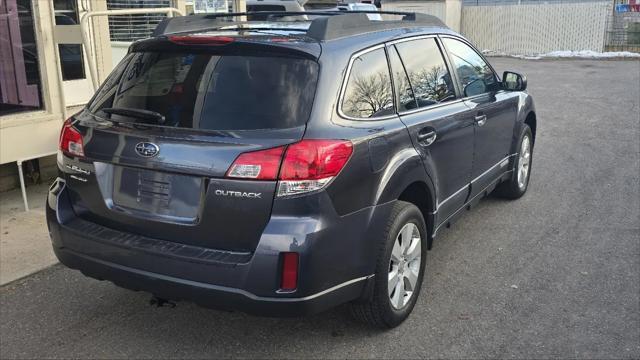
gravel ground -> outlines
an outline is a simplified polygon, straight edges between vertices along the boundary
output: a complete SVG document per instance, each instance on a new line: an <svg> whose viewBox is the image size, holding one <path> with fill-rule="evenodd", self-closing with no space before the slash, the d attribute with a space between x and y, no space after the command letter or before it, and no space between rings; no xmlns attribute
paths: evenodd
<svg viewBox="0 0 640 360"><path fill-rule="evenodd" d="M489 197L448 230L442 231L427 258L428 271L419 301L407 323L388 332L372 330L348 319L344 306L316 316L299 319L273 319L213 311L182 302L174 309L149 307L149 295L120 289L106 282L92 280L58 265L0 289L0 358L80 357L117 358L221 357L268 358L412 358L416 357L475 358L486 357L513 358L640 358L640 61L551 60L531 61L495 57L491 60L499 71L510 69L526 74L537 105L539 122L531 185L525 197L514 202Z"/></svg>

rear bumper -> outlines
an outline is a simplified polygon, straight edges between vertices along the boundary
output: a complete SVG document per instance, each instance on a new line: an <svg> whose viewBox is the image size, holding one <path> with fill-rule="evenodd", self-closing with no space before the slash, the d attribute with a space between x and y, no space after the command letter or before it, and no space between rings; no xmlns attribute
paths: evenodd
<svg viewBox="0 0 640 360"><path fill-rule="evenodd" d="M121 287L136 291L145 291L161 298L179 301L184 300L190 301L202 306L223 310L236 310L256 315L285 317L306 315L317 313L359 297L362 293L363 288L368 281L367 277L352 280L321 292L309 296L294 298L261 297L243 290L188 280L132 268L90 257L65 248L54 248L54 253L63 264L72 269L79 269L84 275L101 280L108 280Z"/></svg>
<svg viewBox="0 0 640 360"><path fill-rule="evenodd" d="M331 228L321 227L310 219L276 219L267 227L256 250L247 256L234 254L205 256L191 248L183 249L180 244L158 241L129 234L117 236L118 231L102 227L77 217L72 209L64 182L53 185L48 197L46 214L54 251L61 263L90 277L111 282L124 288L148 292L160 298L191 301L202 306L226 310L235 310L263 316L297 316L317 313L338 305L369 295L375 258L369 252L376 248L365 241L370 238L368 224L384 223L376 220L373 209L365 209L362 214L356 213L343 217ZM278 292L280 252L293 250L300 253L300 270L297 290L291 294ZM351 261L342 261L346 252L351 254ZM383 205L376 213L380 213L389 206ZM361 236L349 236L354 232ZM336 237L341 232L345 237Z"/></svg>

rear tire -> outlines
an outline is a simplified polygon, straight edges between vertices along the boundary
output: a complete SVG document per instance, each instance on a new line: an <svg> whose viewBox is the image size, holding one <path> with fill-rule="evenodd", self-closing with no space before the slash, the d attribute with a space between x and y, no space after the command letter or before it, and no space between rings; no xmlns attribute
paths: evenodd
<svg viewBox="0 0 640 360"><path fill-rule="evenodd" d="M394 204L381 241L377 259L372 296L368 299L350 304L350 310L353 317L357 320L379 328L389 329L398 326L408 317L416 303L420 291L425 269L427 245L427 236L425 223L421 212L414 204L398 201Z"/></svg>
<svg viewBox="0 0 640 360"><path fill-rule="evenodd" d="M511 179L499 185L496 192L500 196L509 199L518 199L526 193L530 177L532 161L532 155L533 139L531 129L527 124L523 124L523 126L518 144L518 151L514 168Z"/></svg>

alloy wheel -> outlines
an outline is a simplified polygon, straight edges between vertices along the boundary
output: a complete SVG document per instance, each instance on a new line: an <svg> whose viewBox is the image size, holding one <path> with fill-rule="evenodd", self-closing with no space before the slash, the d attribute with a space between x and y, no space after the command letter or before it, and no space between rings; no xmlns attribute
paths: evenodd
<svg viewBox="0 0 640 360"><path fill-rule="evenodd" d="M413 223L407 223L401 229L395 240L391 254L388 277L388 294L392 306L396 309L400 309L408 304L417 286L420 271L421 259L421 236L418 227Z"/></svg>
<svg viewBox="0 0 640 360"><path fill-rule="evenodd" d="M529 174L531 158L531 151L530 140L529 136L524 136L522 141L520 155L519 153L518 172L517 177L519 189L523 189L526 187L527 181Z"/></svg>

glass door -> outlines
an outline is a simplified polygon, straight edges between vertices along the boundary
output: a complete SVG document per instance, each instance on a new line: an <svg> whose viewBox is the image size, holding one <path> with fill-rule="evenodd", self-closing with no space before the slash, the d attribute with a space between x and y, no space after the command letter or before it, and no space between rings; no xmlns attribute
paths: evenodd
<svg viewBox="0 0 640 360"><path fill-rule="evenodd" d="M21 112L37 110L43 108L43 102L41 96L41 84L38 52L34 30L34 24L31 0L0 0L0 116Z"/></svg>

